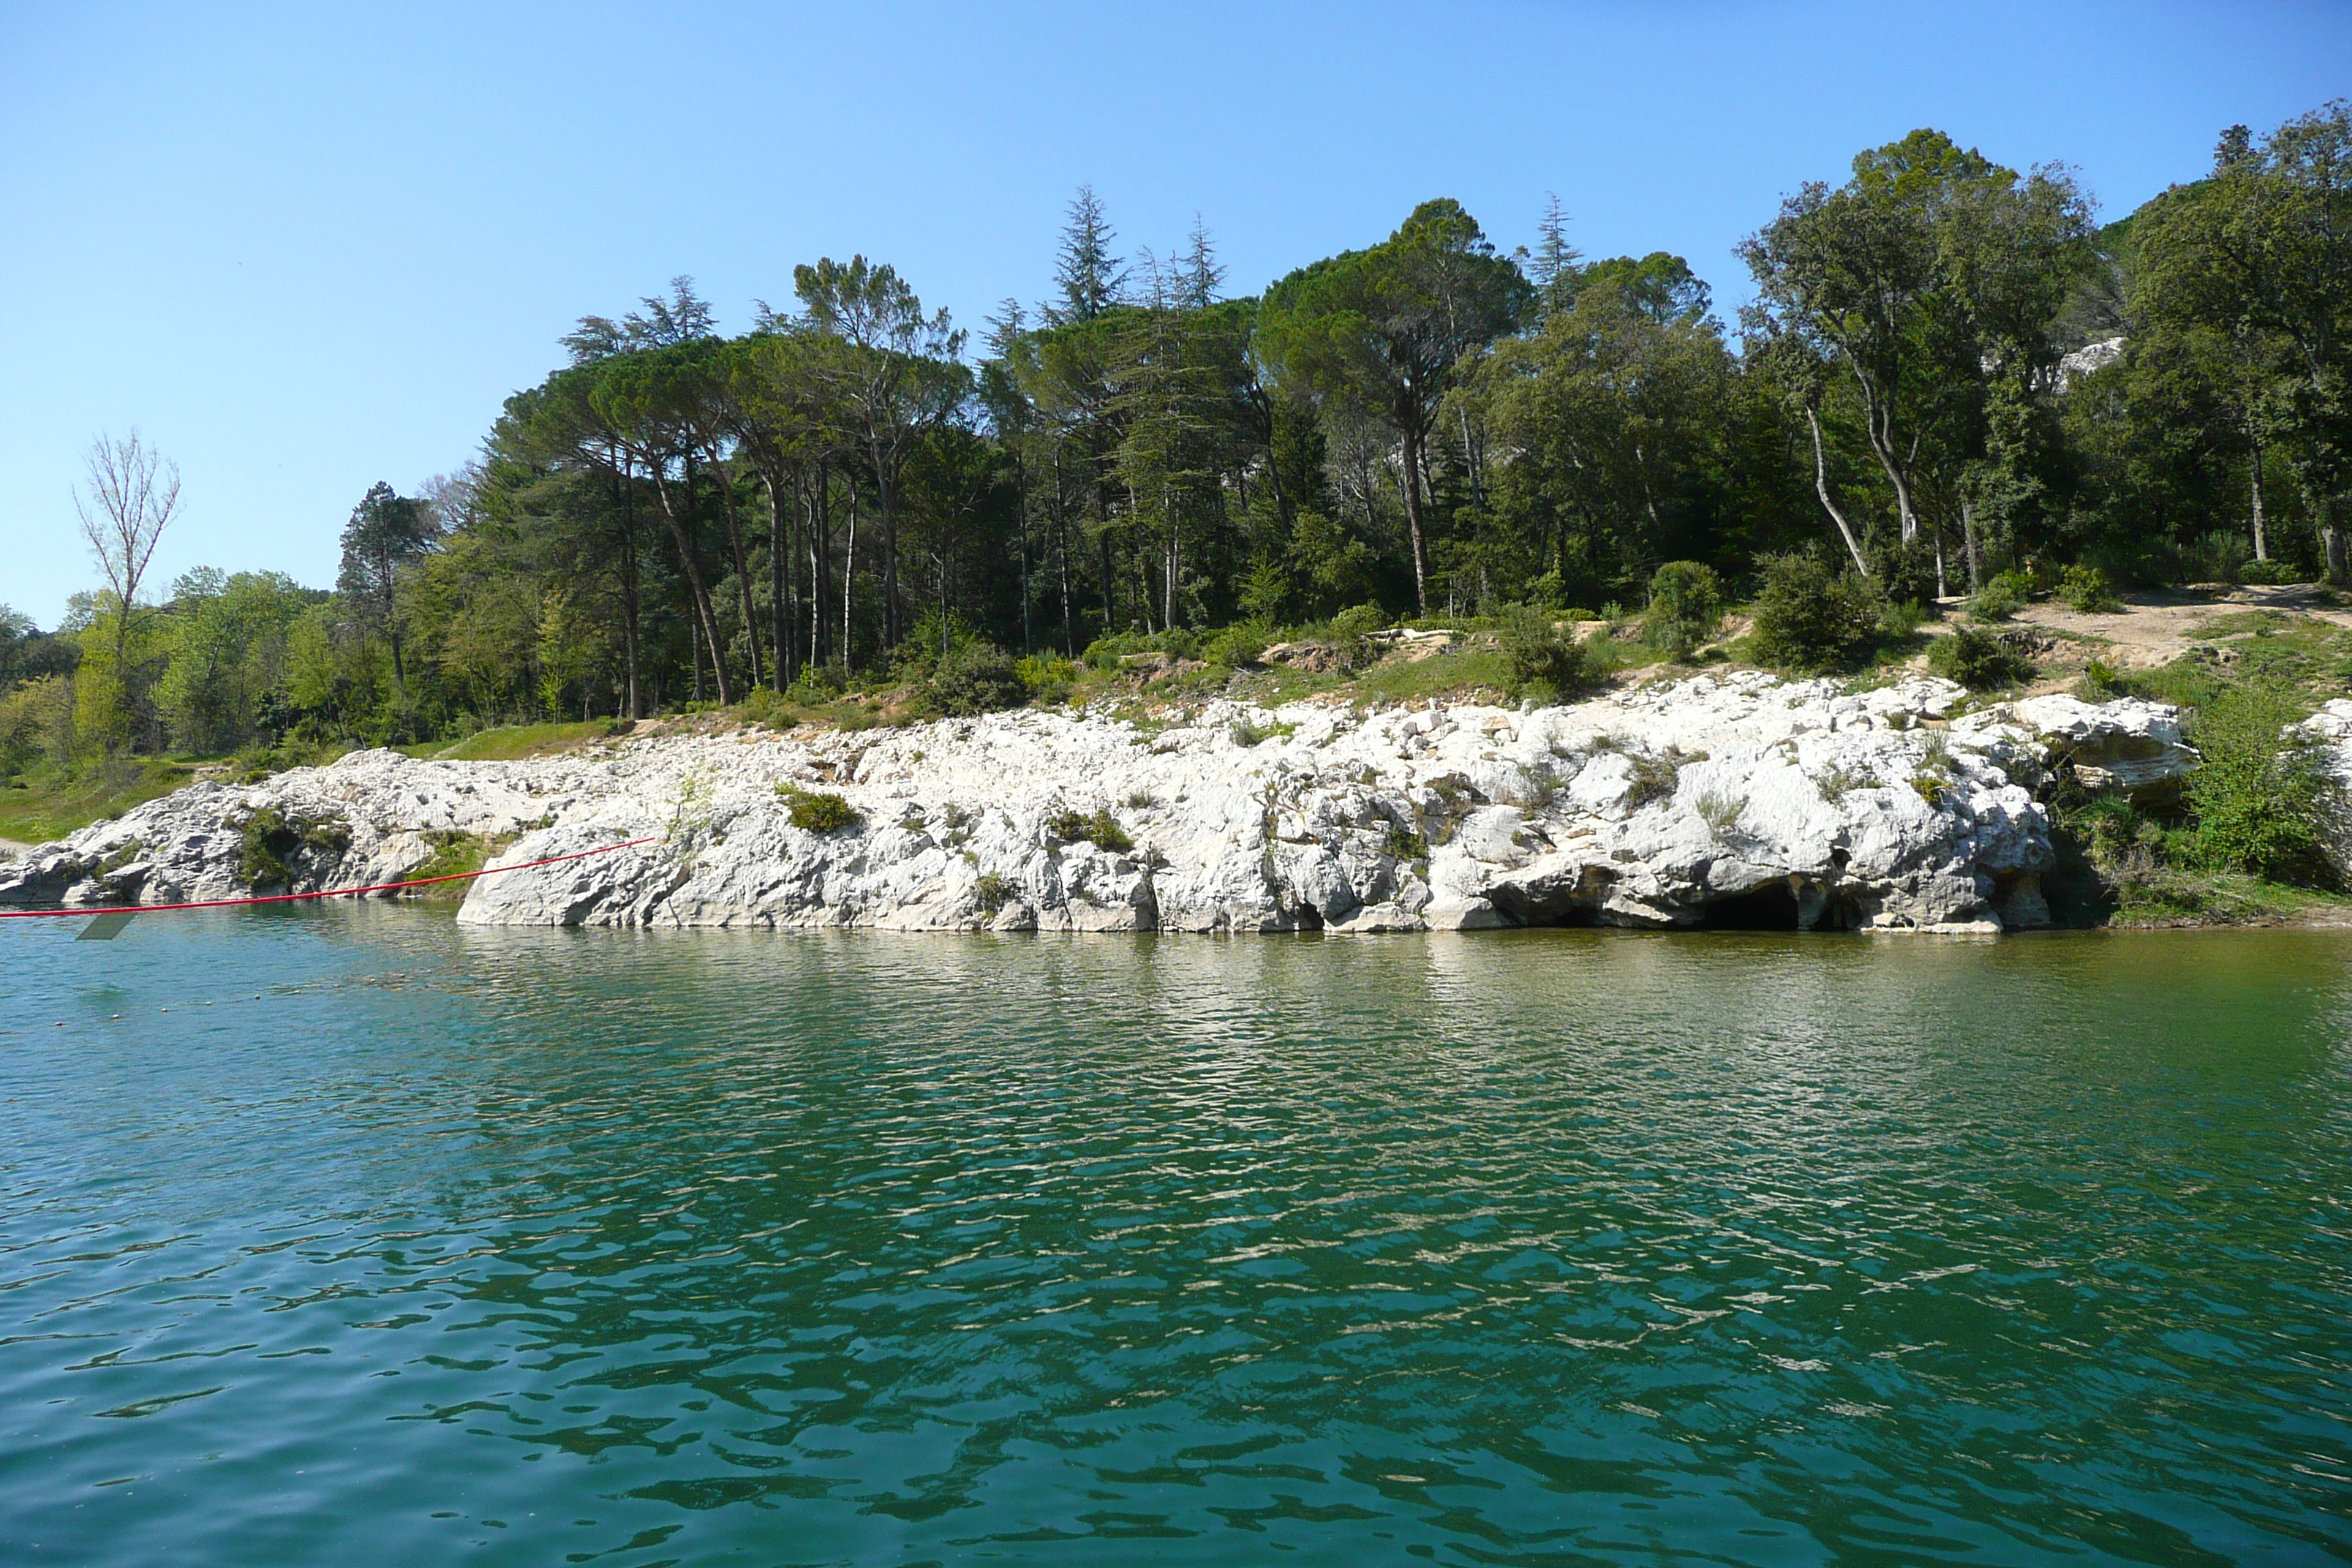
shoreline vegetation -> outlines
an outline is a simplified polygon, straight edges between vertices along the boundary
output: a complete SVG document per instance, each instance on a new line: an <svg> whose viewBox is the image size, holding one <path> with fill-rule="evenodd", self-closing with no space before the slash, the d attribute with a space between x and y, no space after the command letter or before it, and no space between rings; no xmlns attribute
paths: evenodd
<svg viewBox="0 0 2352 1568"><path fill-rule="evenodd" d="M136 435L94 444L81 515L100 580L49 632L0 605L0 841L45 842L196 783L249 784L373 746L454 762L557 757L607 740L747 729L838 734L1028 708L1173 727L1213 702L1381 709L1472 702L1535 707L1697 671L1839 677L1856 691L1930 671L1988 702L2035 692L2174 703L2201 765L2167 799L2056 786L2042 797L2062 854L2118 921L2152 924L2337 918L2347 885L2345 785L2307 720L2352 689L2352 576L2343 540L2352 458L2352 112L2339 100L2262 134L2225 130L2209 171L2105 226L2062 165L2018 173L1929 130L1857 154L1843 183L1807 184L1738 247L1755 294L1728 326L1684 258L1582 258L1555 203L1531 246L1504 249L1456 202L1423 202L1391 236L1235 296L1204 226L1169 253L1122 260L1105 205L1084 187L1070 205L1047 301L1003 304L976 339L866 257L795 268L791 304L730 338L686 278L623 317L583 316L544 381L510 397L476 459L406 495L378 483L351 513L331 591L271 573L188 572L158 594L145 569L179 502L176 471Z"/></svg>

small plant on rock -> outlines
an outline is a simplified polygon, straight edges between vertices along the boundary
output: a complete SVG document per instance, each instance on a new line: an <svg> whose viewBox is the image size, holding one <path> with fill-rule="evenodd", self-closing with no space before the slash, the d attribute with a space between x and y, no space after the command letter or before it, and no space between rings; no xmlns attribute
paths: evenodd
<svg viewBox="0 0 2352 1568"><path fill-rule="evenodd" d="M817 833L827 833L855 826L861 820L860 814L840 795L825 792L815 792L787 783L776 785L777 794L786 802L788 818L796 828Z"/></svg>
<svg viewBox="0 0 2352 1568"><path fill-rule="evenodd" d="M1099 848L1113 853L1124 853L1134 849L1133 842L1106 807L1088 815L1067 809L1047 818L1044 824L1046 834L1064 842L1091 842Z"/></svg>

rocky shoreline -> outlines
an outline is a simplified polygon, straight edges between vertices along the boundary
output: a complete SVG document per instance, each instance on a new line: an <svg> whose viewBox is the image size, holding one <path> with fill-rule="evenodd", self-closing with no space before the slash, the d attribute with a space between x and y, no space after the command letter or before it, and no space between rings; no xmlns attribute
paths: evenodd
<svg viewBox="0 0 2352 1568"><path fill-rule="evenodd" d="M2050 923L2041 879L2055 862L2043 793L2062 770L2147 800L2177 790L2196 760L2167 705L2041 697L1965 712L1959 687L1926 679L1864 691L1745 672L1625 689L1576 704L1529 710L1462 705L1365 711L1311 703L1272 709L1213 700L1163 725L1097 713L1023 711L865 731L617 739L564 756L523 762L424 762L379 749L245 785L201 783L0 865L0 906L157 903L399 881L467 844L510 865L648 837L656 843L472 882L458 919L478 924L956 930L1379 932L1575 924L1667 928L1709 924L1983 934ZM2352 704L2315 722L2352 765Z"/></svg>

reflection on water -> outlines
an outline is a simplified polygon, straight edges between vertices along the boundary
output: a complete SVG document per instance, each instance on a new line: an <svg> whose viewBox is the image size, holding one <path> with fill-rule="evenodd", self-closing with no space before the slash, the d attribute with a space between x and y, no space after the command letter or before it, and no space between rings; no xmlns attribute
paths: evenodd
<svg viewBox="0 0 2352 1568"><path fill-rule="evenodd" d="M55 930L0 931L0 1554L21 1561L335 1563L439 1561L1232 1563L1282 1549L1310 1562L2295 1563L2350 1557L2345 1195L2352 1172L2352 940L2316 933L2090 935L2000 942L1541 932L1432 939L1071 939L479 931L412 910L365 909L146 921L107 947Z"/></svg>

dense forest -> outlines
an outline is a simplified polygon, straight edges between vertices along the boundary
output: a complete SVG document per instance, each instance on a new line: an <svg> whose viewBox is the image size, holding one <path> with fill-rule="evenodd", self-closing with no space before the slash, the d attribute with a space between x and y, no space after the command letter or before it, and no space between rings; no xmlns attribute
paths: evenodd
<svg viewBox="0 0 2352 1568"><path fill-rule="evenodd" d="M2346 503L2352 495L2352 110L2340 101L2261 135L2224 132L2210 171L2104 228L2064 166L2009 170L1930 130L1858 154L1843 184L1805 185L1739 246L1754 300L1727 324L1682 257L1583 258L1556 202L1532 247L1505 251L1453 200L1423 202L1387 237L1236 294L1202 226L1171 253L1125 255L1093 191L1071 203L1046 301L1004 303L973 335L879 261L818 259L733 338L686 278L618 318L583 317L543 381L511 396L473 460L408 496L379 483L356 500L331 592L271 574L193 571L155 593L142 574L176 499L170 466L134 440L98 444L83 517L104 581L48 633L0 608L0 771L127 754L423 741L530 718L638 718L698 703L829 700L846 688L933 679L947 666L1181 645L1243 650L1304 625L1638 610L1700 567L1736 599L1791 556L1922 614L1997 579L2043 583L2086 566L2116 584L2346 578Z"/></svg>

